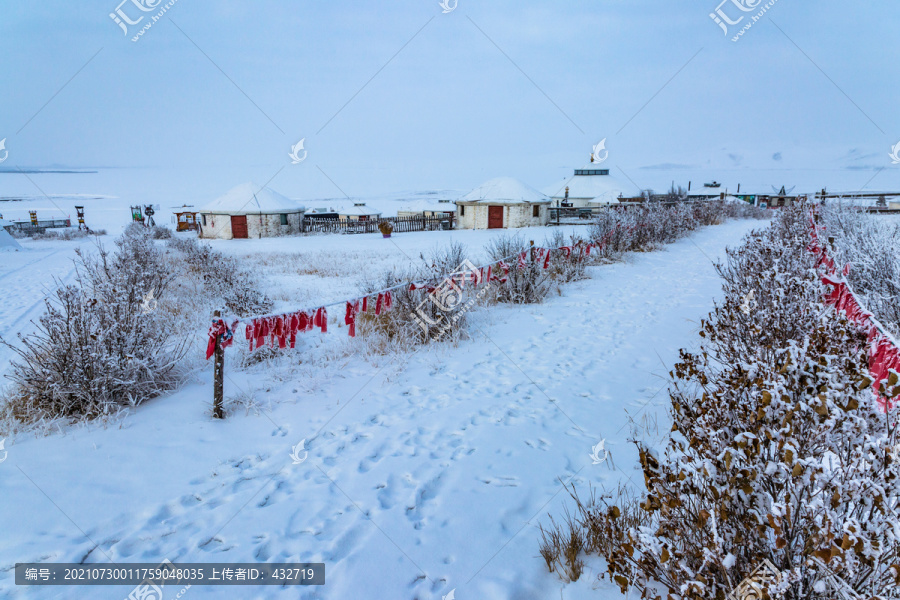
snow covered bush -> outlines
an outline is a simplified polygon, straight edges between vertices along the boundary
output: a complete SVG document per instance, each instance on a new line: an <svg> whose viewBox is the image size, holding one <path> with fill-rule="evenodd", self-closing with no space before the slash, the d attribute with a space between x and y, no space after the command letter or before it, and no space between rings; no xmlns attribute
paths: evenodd
<svg viewBox="0 0 900 600"><path fill-rule="evenodd" d="M552 286L551 274L531 258L531 246L518 234L504 234L494 238L487 244L486 249L487 254L492 261L505 260L510 267L508 282L496 286L493 297L498 302L521 304L539 303L546 297ZM523 251L527 253L524 269L520 270L517 264L517 255Z"/></svg>
<svg viewBox="0 0 900 600"><path fill-rule="evenodd" d="M153 239L162 240L173 238L173 234L171 230L165 227L155 225L150 228L150 235Z"/></svg>
<svg viewBox="0 0 900 600"><path fill-rule="evenodd" d="M550 265L550 276L558 283L574 281L586 278L586 268L589 260L583 256L584 246L588 243L578 235L567 236L557 229L545 240L543 246L549 248L557 248L568 247L572 250L567 258L562 252L554 252Z"/></svg>
<svg viewBox="0 0 900 600"><path fill-rule="evenodd" d="M439 340L457 340L464 336L468 325L467 314L469 310L485 302L485 293L481 293L470 284L460 286L447 276L465 271L468 259L465 245L453 243L435 248L427 256L420 254L420 264L411 266L404 270L395 269L382 274L379 278L364 282L363 292L370 295L380 290L401 286L391 291L392 307L376 316L371 304L368 311L359 315L358 319L360 332L367 340L369 347L385 354L393 345L403 348ZM415 289L410 289L410 284L421 284ZM377 301L377 296L371 296L369 302Z"/></svg>
<svg viewBox="0 0 900 600"><path fill-rule="evenodd" d="M258 277L242 266L238 260L215 250L208 244L202 243L195 237L184 237L176 236L166 240L167 247L181 254L178 260L171 263L172 268L181 268L183 277L178 279L205 300L203 320L208 319L210 309L223 307L232 314L241 317L269 312L273 306L273 302L264 292L260 291Z"/></svg>
<svg viewBox="0 0 900 600"><path fill-rule="evenodd" d="M837 264L851 264L848 281L866 308L874 313L884 326L896 336L900 336L900 240L900 223L894 222L895 217L868 214L855 207L833 204L824 206L820 212L822 222L825 226L825 237L834 237L834 247L829 250Z"/></svg>
<svg viewBox="0 0 900 600"><path fill-rule="evenodd" d="M646 491L637 524L623 519L624 509L603 499L590 512L587 529L600 532L595 550L607 560L608 575L624 592L634 587L646 599L723 599L766 560L778 571L780 578L757 582L771 599L831 599L852 592L864 598L900 598L900 463L896 408L885 416L874 399L867 368L865 332L823 307L821 286L815 272L802 208L785 208L767 231L751 235L719 268L725 282L725 301L701 325L702 346L695 352L683 351L672 372L671 407L673 430L663 455L637 440Z"/></svg>
<svg viewBox="0 0 900 600"><path fill-rule="evenodd" d="M36 233L31 238L36 241L42 240L47 241L69 241L79 239L84 239L90 236L102 236L107 234L106 230L102 229L86 231L73 228L67 228L56 231L52 229L47 230L43 233ZM22 238L28 236L16 229L12 229L13 232L18 232L14 237Z"/></svg>
<svg viewBox="0 0 900 600"><path fill-rule="evenodd" d="M714 201L678 202L671 206L655 203L646 203L615 210L607 210L597 216L590 228L589 238L599 246L594 254L596 260L614 260L625 251L650 251L664 244L671 243L688 235L699 227L719 224L727 218L766 218L771 214L745 203Z"/></svg>
<svg viewBox="0 0 900 600"><path fill-rule="evenodd" d="M179 361L183 354L183 343L172 337L169 312L157 310L159 301L165 298L172 277L167 273L164 253L154 245L146 232L130 229L115 242L117 248L114 253L98 244L95 252L87 253L77 250L75 281L71 284L61 284L46 300L46 310L36 324L36 331L20 337L21 347L0 339L17 354L9 377L13 384L3 408L5 416L17 422L35 422L45 419L82 416L91 418L112 414L124 406L133 406L174 387L180 377Z"/></svg>

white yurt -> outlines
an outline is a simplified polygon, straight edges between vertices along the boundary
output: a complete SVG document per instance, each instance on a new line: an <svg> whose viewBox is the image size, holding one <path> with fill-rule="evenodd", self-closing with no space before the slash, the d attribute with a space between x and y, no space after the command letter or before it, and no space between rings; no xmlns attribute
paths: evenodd
<svg viewBox="0 0 900 600"><path fill-rule="evenodd" d="M609 174L609 169L600 167L597 163L591 163L583 167L574 169L572 177L559 183L548 187L543 190L553 201L552 207L558 206L576 208L612 204L618 202L618 198L623 196L628 187Z"/></svg>
<svg viewBox="0 0 900 600"><path fill-rule="evenodd" d="M457 211L457 227L463 229L480 229L511 228L546 225L549 221L550 198L518 180L506 176L487 181L474 189L456 201Z"/></svg>
<svg viewBox="0 0 900 600"><path fill-rule="evenodd" d="M249 182L235 187L222 196L200 208L200 237L211 239L235 239L268 237L299 232L305 208L298 203L266 187Z"/></svg>

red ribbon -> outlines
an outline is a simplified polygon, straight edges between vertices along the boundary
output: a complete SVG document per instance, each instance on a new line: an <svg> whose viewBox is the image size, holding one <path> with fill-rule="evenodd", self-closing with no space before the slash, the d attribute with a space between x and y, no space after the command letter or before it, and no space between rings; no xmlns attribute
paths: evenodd
<svg viewBox="0 0 900 600"><path fill-rule="evenodd" d="M209 337L206 355L207 360L215 353L217 339L222 336L220 343L223 349L233 344L233 333L232 329L237 326L237 320L230 329L221 318L213 320L208 332Z"/></svg>
<svg viewBox="0 0 900 600"><path fill-rule="evenodd" d="M349 337L355 337L356 333L355 327L356 323L356 318L360 308L360 301L356 300L355 302L347 302L346 307L345 322L349 327Z"/></svg>
<svg viewBox="0 0 900 600"><path fill-rule="evenodd" d="M313 319L313 325L320 328L323 334L327 332L327 322L328 320L326 308L322 307L317 309L315 315Z"/></svg>

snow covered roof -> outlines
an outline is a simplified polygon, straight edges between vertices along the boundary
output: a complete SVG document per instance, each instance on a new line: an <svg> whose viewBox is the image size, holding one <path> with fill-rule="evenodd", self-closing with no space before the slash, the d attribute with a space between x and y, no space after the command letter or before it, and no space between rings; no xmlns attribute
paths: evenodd
<svg viewBox="0 0 900 600"><path fill-rule="evenodd" d="M249 182L237 186L215 200L200 208L200 212L210 214L278 214L302 212L306 209L298 203L266 187Z"/></svg>
<svg viewBox="0 0 900 600"><path fill-rule="evenodd" d="M405 202L398 210L398 212L421 212L425 211L442 212L454 212L456 209L454 202L439 202L433 199L422 199Z"/></svg>
<svg viewBox="0 0 900 600"><path fill-rule="evenodd" d="M545 188L543 192L554 199L564 198L566 185L569 187L569 198L593 199L598 197L609 198L617 198L621 195L625 195L625 190L629 188L614 177L607 175L574 175L568 180ZM601 170L595 162L592 166L587 166L575 171L590 170Z"/></svg>
<svg viewBox="0 0 900 600"><path fill-rule="evenodd" d="M508 177L499 177L485 182L460 198L457 202L490 202L508 204L542 203L551 201L546 195L523 183L516 179Z"/></svg>

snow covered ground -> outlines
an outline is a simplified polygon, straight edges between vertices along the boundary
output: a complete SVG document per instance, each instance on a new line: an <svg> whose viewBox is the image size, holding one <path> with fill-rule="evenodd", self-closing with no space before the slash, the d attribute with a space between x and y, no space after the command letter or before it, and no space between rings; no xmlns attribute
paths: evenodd
<svg viewBox="0 0 900 600"><path fill-rule="evenodd" d="M761 221L733 221L704 229L660 251L629 256L627 262L591 269L591 279L564 286L562 294L535 306L496 306L473 314L473 338L456 345L432 345L404 355L363 360L352 354L323 363L298 351L293 369L232 371L226 382L226 397L247 393L271 409L263 414L238 414L220 423L210 420L211 368L173 395L149 402L123 421L107 427L94 425L43 438L24 436L6 442L7 459L0 467L0 598L125 598L130 587L18 588L12 584L13 563L34 561L221 562L325 562L327 585L313 589L192 587L183 598L441 598L454 589L456 599L557 598L621 598L616 587L595 581L600 565L590 560L581 581L567 586L547 571L538 553L537 524L559 514L567 497L559 480L583 488L641 484L629 418L641 424L639 436L661 438L667 431L665 380L680 347L693 345L698 320L709 311L720 285L711 263ZM319 251L353 250L366 255L364 236L303 238ZM617 469L591 464L591 447L604 438ZM436 240L407 234L395 239L402 250L429 249ZM50 247L29 257L67 272ZM291 449L303 439L309 456L293 465ZM239 248L240 253L262 251L265 239ZM166 589L168 599L180 589Z"/></svg>

